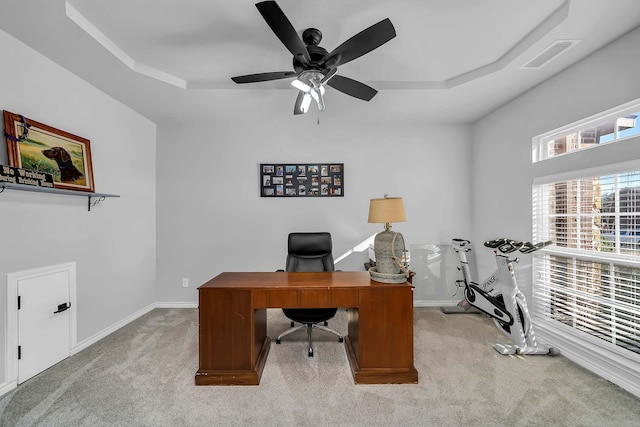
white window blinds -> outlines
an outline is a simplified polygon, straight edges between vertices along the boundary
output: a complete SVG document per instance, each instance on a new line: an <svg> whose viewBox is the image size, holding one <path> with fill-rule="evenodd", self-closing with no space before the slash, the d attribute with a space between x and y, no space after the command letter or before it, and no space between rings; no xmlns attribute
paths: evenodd
<svg viewBox="0 0 640 427"><path fill-rule="evenodd" d="M535 241L551 240L554 244L534 255L533 313L535 319L553 323L558 328L592 339L614 351L640 353L640 167L636 170L595 173L533 185L533 221Z"/></svg>

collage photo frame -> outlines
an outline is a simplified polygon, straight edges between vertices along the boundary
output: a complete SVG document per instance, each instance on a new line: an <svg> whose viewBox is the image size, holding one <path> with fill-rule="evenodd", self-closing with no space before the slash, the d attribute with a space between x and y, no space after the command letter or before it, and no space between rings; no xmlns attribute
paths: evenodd
<svg viewBox="0 0 640 427"><path fill-rule="evenodd" d="M344 197L344 163L260 163L260 197Z"/></svg>

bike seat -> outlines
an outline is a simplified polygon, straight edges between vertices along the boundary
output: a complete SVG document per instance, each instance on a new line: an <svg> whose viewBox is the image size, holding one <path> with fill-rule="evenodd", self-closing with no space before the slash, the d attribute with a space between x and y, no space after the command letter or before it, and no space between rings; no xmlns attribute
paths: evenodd
<svg viewBox="0 0 640 427"><path fill-rule="evenodd" d="M454 250L470 251L470 241L463 239L454 238L453 240L452 238L452 246Z"/></svg>

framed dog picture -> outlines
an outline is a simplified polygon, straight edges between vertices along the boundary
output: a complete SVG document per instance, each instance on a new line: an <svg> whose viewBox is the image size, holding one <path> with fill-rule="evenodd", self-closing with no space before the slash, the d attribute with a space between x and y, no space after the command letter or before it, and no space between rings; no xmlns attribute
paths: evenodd
<svg viewBox="0 0 640 427"><path fill-rule="evenodd" d="M94 185L90 144L89 140L52 127L11 112L4 111L4 124L8 155L10 166L53 174L54 188L83 191L94 192Z"/></svg>

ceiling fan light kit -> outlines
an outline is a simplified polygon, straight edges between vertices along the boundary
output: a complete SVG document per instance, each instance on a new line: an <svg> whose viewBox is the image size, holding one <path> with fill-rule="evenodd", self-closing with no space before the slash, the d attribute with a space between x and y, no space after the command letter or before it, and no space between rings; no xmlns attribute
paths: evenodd
<svg viewBox="0 0 640 427"><path fill-rule="evenodd" d="M297 108L297 102L294 110L294 114L303 114L307 112L312 98L316 102L319 111L323 111L325 107L323 95L324 95L325 89L323 85L323 81L325 77L319 70L307 70L300 73L297 78L291 82L292 86L300 90L303 95L303 101L299 108Z"/></svg>
<svg viewBox="0 0 640 427"><path fill-rule="evenodd" d="M355 35L330 52L319 46L323 34L317 28L309 28L303 31L301 38L291 23L275 1L263 1L255 5L271 29L293 56L293 71L280 71L252 74L232 77L233 81L238 84L261 82L297 77L291 84L299 90L294 107L294 115L307 113L312 100L316 102L319 111L323 111L325 107L324 98L325 84L345 94L368 102L377 94L376 90L358 81L337 74L338 67L347 63L381 46L396 36L395 30L390 20L386 18Z"/></svg>

